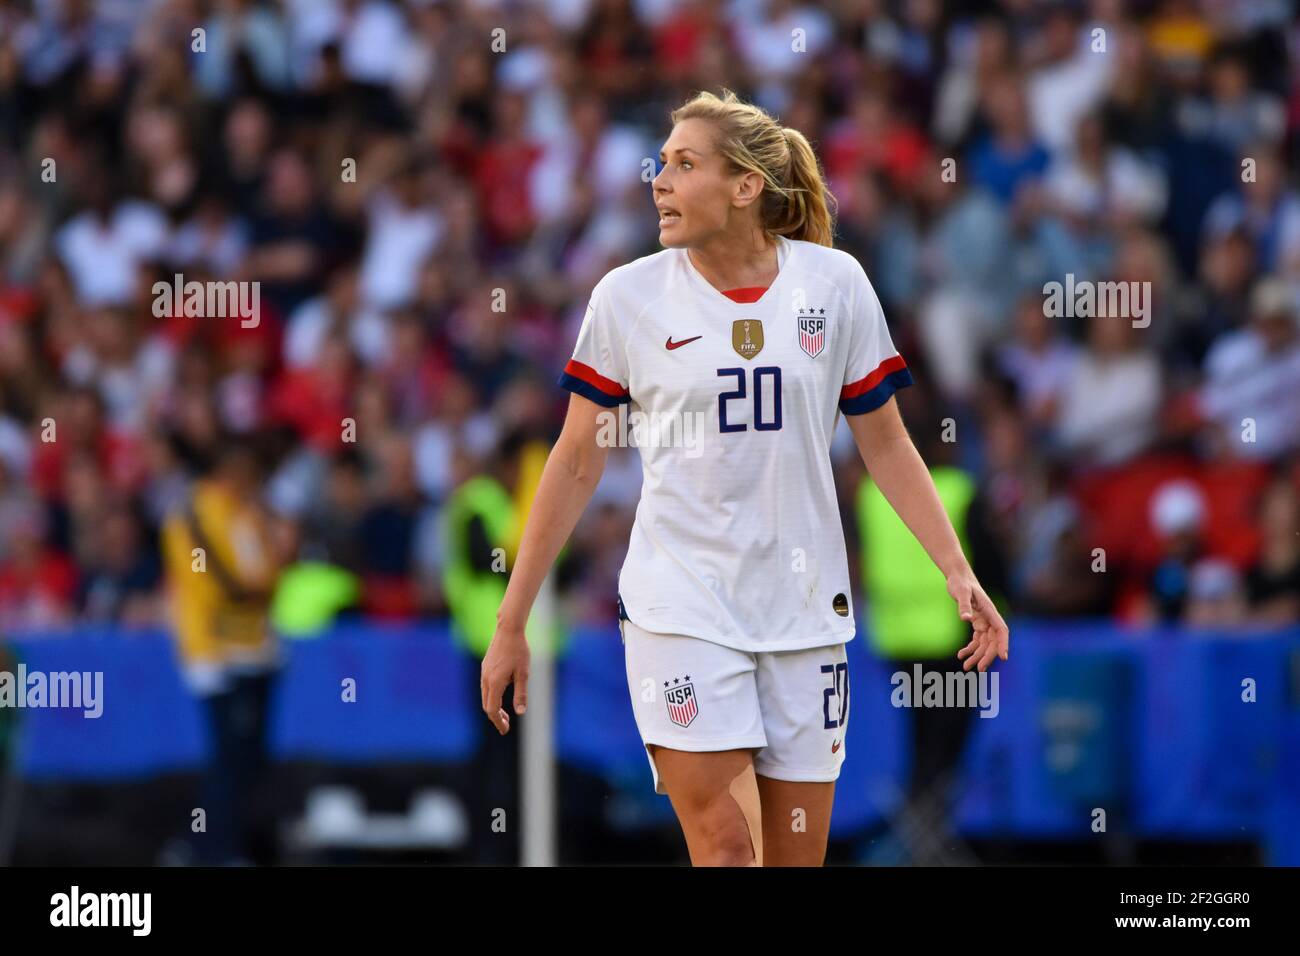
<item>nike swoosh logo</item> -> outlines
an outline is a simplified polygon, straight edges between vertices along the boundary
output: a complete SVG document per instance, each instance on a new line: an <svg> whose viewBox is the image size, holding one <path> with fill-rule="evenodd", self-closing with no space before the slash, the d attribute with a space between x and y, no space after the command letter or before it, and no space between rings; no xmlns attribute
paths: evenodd
<svg viewBox="0 0 1300 956"><path fill-rule="evenodd" d="M675 343L670 335L666 342L666 348L669 350L673 350L702 338L702 335L698 335L691 338L684 339Z"/></svg>
<svg viewBox="0 0 1300 956"><path fill-rule="evenodd" d="M841 741L835 741L832 746L831 750L833 754L837 752L840 746Z"/></svg>

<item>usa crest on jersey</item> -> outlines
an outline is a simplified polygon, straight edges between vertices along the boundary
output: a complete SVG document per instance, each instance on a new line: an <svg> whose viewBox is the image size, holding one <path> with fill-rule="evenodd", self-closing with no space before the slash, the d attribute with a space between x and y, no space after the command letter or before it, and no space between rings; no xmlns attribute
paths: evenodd
<svg viewBox="0 0 1300 956"><path fill-rule="evenodd" d="M827 321L824 315L825 309L811 309L801 312L798 318L798 335L800 348L812 358L816 358L824 349L827 337Z"/></svg>
<svg viewBox="0 0 1300 956"><path fill-rule="evenodd" d="M675 724L684 728L688 726L694 720L698 713L698 706L692 683L688 682L679 684L675 680L672 685L667 688L664 693L669 719Z"/></svg>

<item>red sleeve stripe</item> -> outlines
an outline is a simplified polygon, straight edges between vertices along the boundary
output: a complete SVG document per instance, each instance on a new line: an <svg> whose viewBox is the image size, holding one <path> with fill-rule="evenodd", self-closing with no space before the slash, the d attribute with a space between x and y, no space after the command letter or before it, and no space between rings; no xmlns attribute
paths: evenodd
<svg viewBox="0 0 1300 956"><path fill-rule="evenodd" d="M906 368L906 364L901 355L896 355L881 362L877 368L865 377L842 387L841 400L852 399L870 391L886 377L896 371Z"/></svg>
<svg viewBox="0 0 1300 956"><path fill-rule="evenodd" d="M564 369L564 373L580 380L612 397L623 397L628 395L628 389L621 386L616 382L601 375L589 366L570 358Z"/></svg>

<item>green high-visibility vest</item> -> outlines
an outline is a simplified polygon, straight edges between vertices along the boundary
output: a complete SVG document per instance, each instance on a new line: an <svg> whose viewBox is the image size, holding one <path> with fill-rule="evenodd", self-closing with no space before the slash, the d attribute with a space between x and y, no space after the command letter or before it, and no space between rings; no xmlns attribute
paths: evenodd
<svg viewBox="0 0 1300 956"><path fill-rule="evenodd" d="M479 476L464 482L448 499L445 512L446 545L443 581L445 595L452 614L454 636L480 659L485 655L496 628L496 615L505 593L508 578L504 572L484 571L473 566L469 551L469 529L474 518L481 519L491 546L504 549L513 528L514 504L506 489L491 477Z"/></svg>
<svg viewBox="0 0 1300 956"><path fill-rule="evenodd" d="M443 579L445 596L451 611L454 637L480 659L485 655L496 630L497 614L505 594L508 578L504 567L488 570L473 567L470 552L469 531L474 518L480 518L490 544L505 553L512 536L516 519L516 505L504 486L491 477L479 476L464 482L448 499L445 509L445 561ZM537 648L536 642L549 636L551 653L559 655L568 642L557 616L547 634L530 619L527 634L531 647Z"/></svg>
<svg viewBox="0 0 1300 956"><path fill-rule="evenodd" d="M960 619L957 606L947 591L945 578L875 484L869 477L858 487L857 508L870 643L879 656L892 659L937 658L955 654L969 639L970 625ZM941 502L968 557L966 518L976 485L961 469L938 466L930 471Z"/></svg>
<svg viewBox="0 0 1300 956"><path fill-rule="evenodd" d="M293 638L307 638L317 636L334 620L340 611L355 604L360 597L361 587L359 578L345 569L322 562L300 562L285 569L277 582L270 608L270 619L273 627L283 636Z"/></svg>

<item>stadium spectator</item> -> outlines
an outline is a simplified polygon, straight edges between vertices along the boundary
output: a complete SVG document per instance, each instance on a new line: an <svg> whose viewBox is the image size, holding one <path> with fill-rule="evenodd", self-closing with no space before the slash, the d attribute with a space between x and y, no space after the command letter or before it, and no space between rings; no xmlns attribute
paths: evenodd
<svg viewBox="0 0 1300 956"><path fill-rule="evenodd" d="M1206 358L1206 380L1200 399L1205 415L1218 427L1218 445L1233 456L1274 460L1300 445L1300 405L1294 398L1300 391L1300 315L1291 286L1278 280L1268 278L1257 285L1250 300L1251 322L1246 328L1231 332L1217 339Z"/></svg>
<svg viewBox="0 0 1300 956"><path fill-rule="evenodd" d="M1039 39L1039 56L1026 81L1027 100L1036 137L1052 151L1066 151L1073 144L1080 120L1098 105L1111 81L1113 66L1112 60L1104 55L1110 30L1104 21L1082 24L1075 8L1067 5L1055 5L1046 9Z"/></svg>
<svg viewBox="0 0 1300 956"><path fill-rule="evenodd" d="M1236 630L1246 620L1247 602L1239 572L1230 562L1220 558L1208 558L1197 562L1191 568L1187 584L1186 605L1182 620L1192 629Z"/></svg>
<svg viewBox="0 0 1300 956"><path fill-rule="evenodd" d="M1280 473L1265 493L1260 504L1258 519L1263 533L1263 542L1258 558L1247 572L1245 583L1252 622L1267 626L1282 625L1300 620L1300 494L1294 482Z"/></svg>
<svg viewBox="0 0 1300 956"><path fill-rule="evenodd" d="M193 830L195 859L210 865L252 861L254 837L250 808L265 765L269 704L280 652L269 627L268 612L275 582L285 557L261 501L263 476L257 448L246 439L231 438L221 442L209 473L163 527L163 551L173 610L173 623L187 686L202 701L209 724L209 753L201 788L206 827Z"/></svg>
<svg viewBox="0 0 1300 956"><path fill-rule="evenodd" d="M1036 138L1028 117L1022 77L1006 71L988 82L981 107L989 125L989 132L973 146L968 159L972 180L989 191L1005 206L1014 202L1023 188L1033 184L1043 176L1050 164L1051 154L1043 143Z"/></svg>
<svg viewBox="0 0 1300 956"><path fill-rule="evenodd" d="M79 584L77 607L83 618L92 621L108 621L129 626L156 625L162 618L158 590L162 575L158 554L151 541L144 540L141 523L129 510L111 502L104 510L101 523L92 528L93 537L84 563L85 573Z"/></svg>
<svg viewBox="0 0 1300 956"><path fill-rule="evenodd" d="M1161 398L1161 373L1158 357L1141 346L1141 338L1129 319L1118 316L1092 316L1087 323L1087 339L1065 381L1054 436L1066 453L1085 465L1117 465L1146 449L1155 437Z"/></svg>
<svg viewBox="0 0 1300 956"><path fill-rule="evenodd" d="M1016 384L1018 399L1029 426L1040 433L1044 432L1056 418L1064 388L1077 359L1077 350L1069 340L1053 327L1038 296L1030 295L1022 298L1015 311L1014 339L999 346L996 351L996 358L1000 371Z"/></svg>
<svg viewBox="0 0 1300 956"><path fill-rule="evenodd" d="M38 508L30 507L23 513L11 515L9 523L10 536L6 556L0 563L0 628L36 630L56 627L70 621L74 608L78 570L68 555L46 544L48 523Z"/></svg>
<svg viewBox="0 0 1300 956"><path fill-rule="evenodd" d="M1160 488L1153 497L1151 507L1151 522L1160 539L1163 554L1151 576L1151 613L1162 622L1174 622L1195 616L1200 620L1215 620L1216 612L1212 602L1229 597L1237 587L1230 570L1216 560L1204 565L1205 553L1204 530L1206 522L1206 505L1203 494L1195 484L1187 481L1174 481ZM1193 602L1203 602L1194 616L1191 607Z"/></svg>
<svg viewBox="0 0 1300 956"><path fill-rule="evenodd" d="M1255 243L1262 271L1294 273L1300 266L1300 196L1287 178L1284 161L1277 148L1269 144L1254 144L1240 155L1240 175L1234 188L1220 196L1206 212L1203 229L1209 236L1221 236L1236 228L1244 228Z"/></svg>

